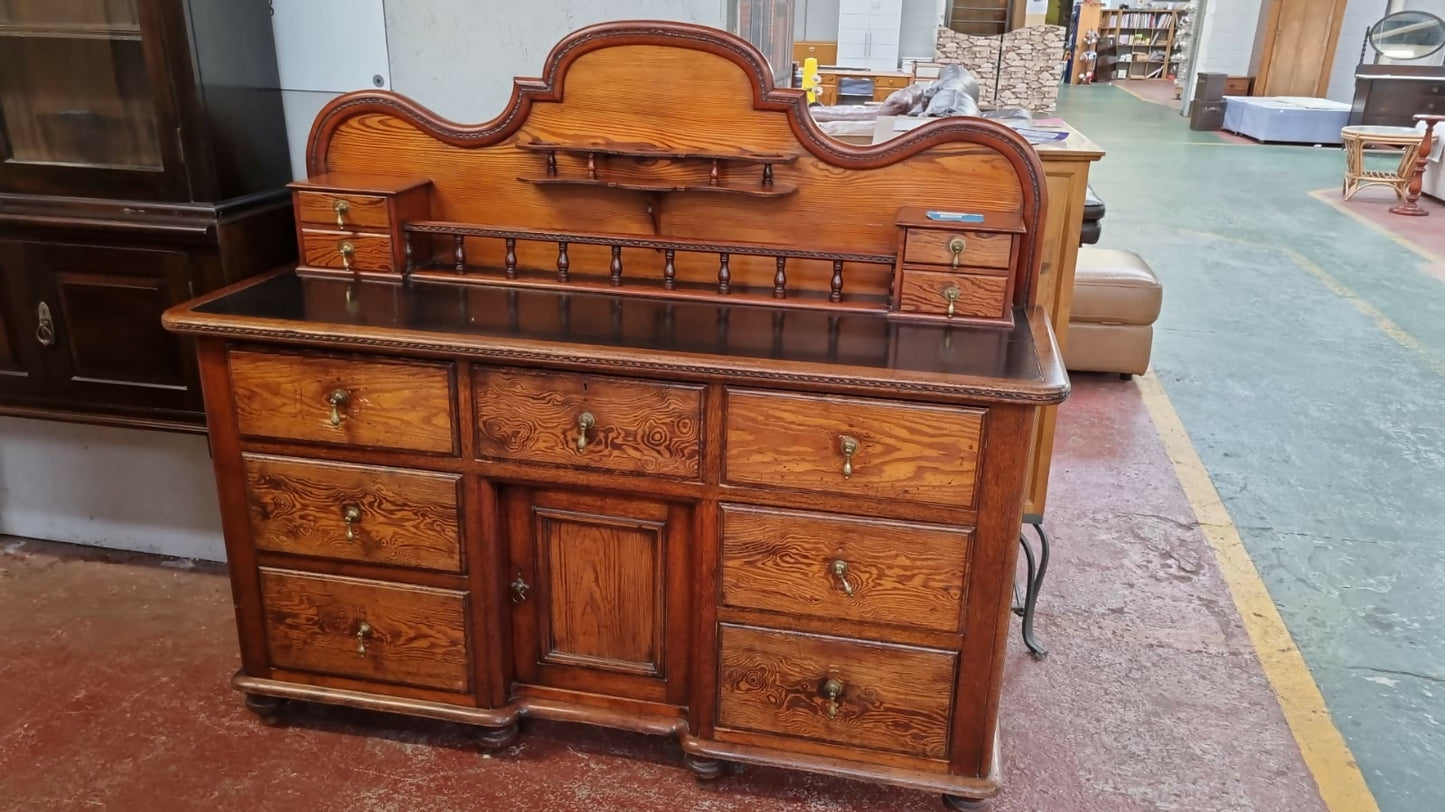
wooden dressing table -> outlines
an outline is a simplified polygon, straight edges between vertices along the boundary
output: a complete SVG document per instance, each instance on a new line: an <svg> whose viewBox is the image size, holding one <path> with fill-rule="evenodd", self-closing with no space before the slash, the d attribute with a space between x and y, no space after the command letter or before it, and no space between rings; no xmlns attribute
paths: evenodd
<svg viewBox="0 0 1445 812"><path fill-rule="evenodd" d="M801 92L774 88L761 54L733 35L679 23L600 24L568 35L549 54L542 79L519 79L509 108L486 125L457 126L387 92L342 96L319 114L307 149L311 178L294 186L302 263L169 311L165 325L197 340L236 607L243 665L233 682L263 719L275 720L284 700L314 701L474 723L487 744L505 746L528 715L676 736L699 780L721 777L725 762L766 764L938 792L950 808L976 808L999 790L997 717L1019 531L1036 414L1067 396L1068 384L1038 291L1045 177L1035 152L1013 132L984 120L946 119L879 147L850 147L826 138L809 119ZM930 220L927 210L968 212L964 221Z"/></svg>

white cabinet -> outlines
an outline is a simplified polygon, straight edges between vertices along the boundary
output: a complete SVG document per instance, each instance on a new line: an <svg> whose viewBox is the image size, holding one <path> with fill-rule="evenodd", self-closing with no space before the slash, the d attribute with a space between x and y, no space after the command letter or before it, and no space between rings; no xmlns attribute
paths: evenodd
<svg viewBox="0 0 1445 812"><path fill-rule="evenodd" d="M902 7L902 0L840 0L837 62L839 66L884 70L896 70L898 66Z"/></svg>

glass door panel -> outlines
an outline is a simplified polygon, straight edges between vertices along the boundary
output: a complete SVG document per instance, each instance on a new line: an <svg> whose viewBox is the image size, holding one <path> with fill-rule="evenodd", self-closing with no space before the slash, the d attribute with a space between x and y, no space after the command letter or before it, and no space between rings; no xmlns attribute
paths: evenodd
<svg viewBox="0 0 1445 812"><path fill-rule="evenodd" d="M130 170L162 170L163 164L155 106L135 0L0 0L0 157L8 163L78 166Z"/></svg>

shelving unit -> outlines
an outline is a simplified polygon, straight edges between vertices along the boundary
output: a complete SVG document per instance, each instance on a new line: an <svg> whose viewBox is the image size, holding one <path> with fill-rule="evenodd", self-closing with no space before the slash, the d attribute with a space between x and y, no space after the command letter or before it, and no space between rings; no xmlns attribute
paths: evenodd
<svg viewBox="0 0 1445 812"><path fill-rule="evenodd" d="M1182 10L1174 7L1147 7L1124 9L1102 9L1099 26L1101 38L1113 38L1118 56L1113 79L1157 79L1166 78L1177 73L1181 57L1175 36Z"/></svg>

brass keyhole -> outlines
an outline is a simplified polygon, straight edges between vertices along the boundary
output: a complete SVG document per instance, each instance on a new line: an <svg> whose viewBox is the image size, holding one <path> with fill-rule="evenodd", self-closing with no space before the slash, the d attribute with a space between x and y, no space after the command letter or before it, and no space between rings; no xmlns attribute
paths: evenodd
<svg viewBox="0 0 1445 812"><path fill-rule="evenodd" d="M520 604L526 600L527 593L530 587L524 579L521 569L519 567L516 577L509 585L512 592L511 600L515 604Z"/></svg>

